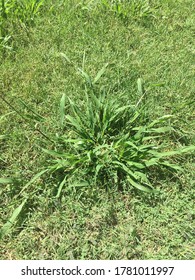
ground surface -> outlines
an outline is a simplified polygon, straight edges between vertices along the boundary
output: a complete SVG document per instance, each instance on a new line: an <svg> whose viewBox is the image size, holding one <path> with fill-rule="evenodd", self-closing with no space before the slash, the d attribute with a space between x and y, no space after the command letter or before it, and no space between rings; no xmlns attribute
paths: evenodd
<svg viewBox="0 0 195 280"><path fill-rule="evenodd" d="M76 64L94 77L106 62L110 64L99 82L98 86L112 87L112 95L122 92L134 100L137 93L137 79L141 77L145 81L145 85L151 117L157 117L167 114L174 114L173 124L178 133L165 140L172 146L190 145L195 143L194 106L194 51L193 38L195 30L194 1L190 0L137 1L142 3L134 11L127 14L117 11L110 5L106 6L98 1L87 1L68 0L64 1L46 1L33 25L26 27L21 24L9 25L9 31L12 36L12 50L1 51L0 80L0 91L11 105L23 112L27 110L19 103L20 98L33 109L47 120L38 126L49 136L59 132L59 117L58 110L60 97L65 93L74 99L82 100L83 88L83 79L67 61L58 54L63 52ZM174 175L162 174L153 178L155 186L161 190L159 195L150 195L134 190L127 192L115 191L111 196L104 188L93 187L68 193L64 192L60 200L54 199L57 184L51 177L45 176L27 187L26 194L32 195L12 229L0 242L1 259L195 259L195 207L194 170L193 153L177 159L185 171ZM46 160L46 155L40 150L40 145L49 146L46 139L2 101L0 107L0 114L12 113L1 119L0 133L8 136L0 141L0 177L12 177L20 179L20 184L2 184L0 191L0 225L5 224L14 210L21 202L19 192L26 183L41 170Z"/></svg>

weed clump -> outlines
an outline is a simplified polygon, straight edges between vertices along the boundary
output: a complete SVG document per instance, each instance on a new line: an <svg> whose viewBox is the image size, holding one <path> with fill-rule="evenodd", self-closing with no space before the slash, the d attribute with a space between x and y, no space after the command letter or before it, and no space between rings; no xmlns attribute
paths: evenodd
<svg viewBox="0 0 195 280"><path fill-rule="evenodd" d="M193 146L177 150L171 151L165 145L161 138L167 133L171 132L172 128L167 122L173 115L165 115L152 121L148 120L146 114L146 107L143 103L144 96L144 92L141 79L138 80L138 89L141 94L137 103L132 105L126 99L126 105L122 105L122 96L112 96L104 90L97 92L94 88L89 76L85 73L85 78L91 85L90 89L86 89L86 93L85 100L82 106L77 105L75 101L63 95L60 103L61 121L61 127L66 129L66 133L59 136L55 139L55 150L42 149L55 158L50 161L49 169L52 173L58 171L62 173L63 180L60 183L57 196L59 196L64 185L81 186L91 186L94 184L103 185L109 187L116 185L120 187L132 186L142 191L149 192L154 192L155 190L150 179L151 169L165 167L171 170L181 170L181 167L167 160L167 158L194 149Z"/></svg>

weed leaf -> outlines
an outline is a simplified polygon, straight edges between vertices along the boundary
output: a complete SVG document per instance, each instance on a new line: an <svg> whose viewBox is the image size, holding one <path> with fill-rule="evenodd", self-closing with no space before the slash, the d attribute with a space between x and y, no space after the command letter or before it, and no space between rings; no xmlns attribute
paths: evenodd
<svg viewBox="0 0 195 280"><path fill-rule="evenodd" d="M78 70L85 79L87 83L91 86L92 86L92 81L90 76L84 71L80 68L78 66Z"/></svg>
<svg viewBox="0 0 195 280"><path fill-rule="evenodd" d="M67 180L67 177L65 176L61 183L60 183L57 194L56 193L56 198L59 198L61 194L62 189L65 184Z"/></svg>
<svg viewBox="0 0 195 280"><path fill-rule="evenodd" d="M25 190L33 183L40 177L49 170L47 169L45 169L35 175L22 189L19 194L21 194Z"/></svg>
<svg viewBox="0 0 195 280"><path fill-rule="evenodd" d="M27 198L25 198L21 204L14 210L11 217L10 218L3 226L0 230L0 237L1 239L8 234L9 234L13 225L16 221L24 206L27 200Z"/></svg>
<svg viewBox="0 0 195 280"><path fill-rule="evenodd" d="M0 178L0 184L10 184L14 183L14 179L10 178Z"/></svg>
<svg viewBox="0 0 195 280"><path fill-rule="evenodd" d="M127 179L132 186L142 191L150 193L155 192L149 185L148 187L136 182L133 180L128 176Z"/></svg>
<svg viewBox="0 0 195 280"><path fill-rule="evenodd" d="M95 84L100 78L104 73L105 72L107 67L109 63L106 63L102 68L100 71L99 70L95 78L94 79L93 84Z"/></svg>

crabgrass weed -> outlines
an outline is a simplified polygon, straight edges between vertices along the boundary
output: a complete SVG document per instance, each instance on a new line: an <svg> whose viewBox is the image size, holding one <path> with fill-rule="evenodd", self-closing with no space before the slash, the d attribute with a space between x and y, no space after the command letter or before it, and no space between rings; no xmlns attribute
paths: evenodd
<svg viewBox="0 0 195 280"><path fill-rule="evenodd" d="M48 0L38 7L39 1L11 1L0 1L0 23L1 27L0 56L1 60L0 91L0 216L1 238L0 242L1 258L6 259L194 259L194 182L194 156L193 145L195 145L194 106L194 68L193 63L194 1L188 0L180 1L164 0L157 4L156 1L102 1L74 0L58 1ZM24 3L21 8L14 6L16 2Z"/></svg>

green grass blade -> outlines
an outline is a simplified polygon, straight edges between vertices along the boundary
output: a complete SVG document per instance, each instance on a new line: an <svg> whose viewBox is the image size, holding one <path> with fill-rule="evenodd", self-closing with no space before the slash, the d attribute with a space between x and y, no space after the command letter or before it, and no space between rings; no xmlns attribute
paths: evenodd
<svg viewBox="0 0 195 280"><path fill-rule="evenodd" d="M42 148L43 151L48 154L56 157L64 157L64 154L59 152L53 151L55 150L50 150Z"/></svg>
<svg viewBox="0 0 195 280"><path fill-rule="evenodd" d="M159 158L152 158L148 160L145 160L144 162L147 167L149 167L154 165L158 165L159 161Z"/></svg>
<svg viewBox="0 0 195 280"><path fill-rule="evenodd" d="M3 226L0 230L0 238L2 238L8 234L9 234L15 221L16 221L24 206L27 200L27 199L28 198L24 199L22 203L14 210L10 218Z"/></svg>
<svg viewBox="0 0 195 280"><path fill-rule="evenodd" d="M7 116L11 114L14 114L16 112L10 112L8 113L7 113L1 116L0 118L0 122Z"/></svg>
<svg viewBox="0 0 195 280"><path fill-rule="evenodd" d="M133 180L128 176L127 179L132 186L142 191L149 193L155 192L155 190L154 190L150 187L148 185L148 187L136 182Z"/></svg>
<svg viewBox="0 0 195 280"><path fill-rule="evenodd" d="M155 157L160 158L167 157L180 154L182 152L178 151L171 151L163 152L159 152L152 150L150 151L148 151L148 153L153 154Z"/></svg>
<svg viewBox="0 0 195 280"><path fill-rule="evenodd" d="M142 95L144 93L143 86L143 80L140 78L138 78L137 82L138 92Z"/></svg>
<svg viewBox="0 0 195 280"><path fill-rule="evenodd" d="M71 64L72 62L71 61L66 54L61 52L62 53L59 53L60 56L66 59L67 62Z"/></svg>
<svg viewBox="0 0 195 280"><path fill-rule="evenodd" d="M90 76L84 71L80 68L78 68L78 70L85 79L87 83L91 86L92 86L92 80Z"/></svg>
<svg viewBox="0 0 195 280"><path fill-rule="evenodd" d="M14 183L14 179L10 178L0 178L0 184L10 184Z"/></svg>
<svg viewBox="0 0 195 280"><path fill-rule="evenodd" d="M152 123L148 125L148 128L150 128L157 124L161 123L168 120L169 119L173 117L173 115L168 114L170 115L165 115L161 117L159 117L159 118L154 120L153 122L152 120Z"/></svg>
<svg viewBox="0 0 195 280"><path fill-rule="evenodd" d="M70 125L74 127L79 131L83 130L82 129L82 125L81 127L80 121L79 123L78 120L73 117L69 115L66 115L66 119L68 120Z"/></svg>
<svg viewBox="0 0 195 280"><path fill-rule="evenodd" d="M35 175L22 189L18 195L18 196L25 190L33 183L40 177L45 173L48 172L48 169L45 169Z"/></svg>
<svg viewBox="0 0 195 280"><path fill-rule="evenodd" d="M134 135L134 139L137 140L141 139L146 131L146 127L144 126L143 126L139 128L138 132Z"/></svg>
<svg viewBox="0 0 195 280"><path fill-rule="evenodd" d="M164 133L169 132L173 130L173 128L168 126L164 126L166 127L153 128L149 130L147 130L147 133Z"/></svg>
<svg viewBox="0 0 195 280"><path fill-rule="evenodd" d="M67 179L66 175L63 180L61 182L59 186L58 191L56 195L56 198L59 198L61 194L62 189L65 184L67 180Z"/></svg>
<svg viewBox="0 0 195 280"><path fill-rule="evenodd" d="M79 182L75 182L73 183L68 185L69 189L71 187L75 187L73 188L78 187L84 187L89 186L89 183L86 181L82 182L78 181Z"/></svg>
<svg viewBox="0 0 195 280"><path fill-rule="evenodd" d="M96 98L98 97L93 93L91 93L91 98L93 103L96 107L95 108L97 112L100 107L101 109L101 104L102 106L100 98Z"/></svg>
<svg viewBox="0 0 195 280"><path fill-rule="evenodd" d="M138 177L141 182L145 184L146 184L152 188L151 184L149 184L149 181L146 174L142 172L138 171L135 171L135 173Z"/></svg>
<svg viewBox="0 0 195 280"><path fill-rule="evenodd" d="M117 161L113 161L113 162L116 166L121 167L119 168L125 172L125 173L131 176L136 180L137 180L137 177L135 173L129 169L126 165L121 162Z"/></svg>
<svg viewBox="0 0 195 280"><path fill-rule="evenodd" d="M93 84L95 84L100 78L104 73L106 69L109 64L110 63L106 63L102 68L97 74L95 78L94 79Z"/></svg>
<svg viewBox="0 0 195 280"><path fill-rule="evenodd" d="M179 153L186 153L195 151L195 145L190 145L192 146L189 146L179 149Z"/></svg>
<svg viewBox="0 0 195 280"><path fill-rule="evenodd" d="M7 137L9 136L7 135L0 135L0 140L2 140L6 138Z"/></svg>
<svg viewBox="0 0 195 280"><path fill-rule="evenodd" d="M132 167L132 166L137 168L140 169L145 169L145 165L141 163L132 161L127 161L127 164Z"/></svg>
<svg viewBox="0 0 195 280"><path fill-rule="evenodd" d="M166 166L167 167L169 167L177 171L183 171L183 168L175 164L169 163L168 161L164 161L159 164Z"/></svg>
<svg viewBox="0 0 195 280"><path fill-rule="evenodd" d="M96 170L94 178L95 176L95 183L97 180L97 178L100 171L104 166L103 164L99 164L96 166Z"/></svg>
<svg viewBox="0 0 195 280"><path fill-rule="evenodd" d="M65 115L65 110L66 96L67 95L63 94L61 99L60 102L60 122L61 128L63 126Z"/></svg>
<svg viewBox="0 0 195 280"><path fill-rule="evenodd" d="M136 150L138 150L138 148L134 143L130 141L127 141L124 143L131 147L135 149Z"/></svg>
<svg viewBox="0 0 195 280"><path fill-rule="evenodd" d="M27 109L31 112L33 113L33 115L27 114L27 117L33 119L37 120L38 121L44 121L44 117L39 114L29 106L21 99L18 99L19 102Z"/></svg>
<svg viewBox="0 0 195 280"><path fill-rule="evenodd" d="M181 154L190 152L195 151L195 146L193 145L186 147L176 150L164 152L150 151L148 151L149 153L154 155L155 157L160 158L167 157L175 155L181 155Z"/></svg>

